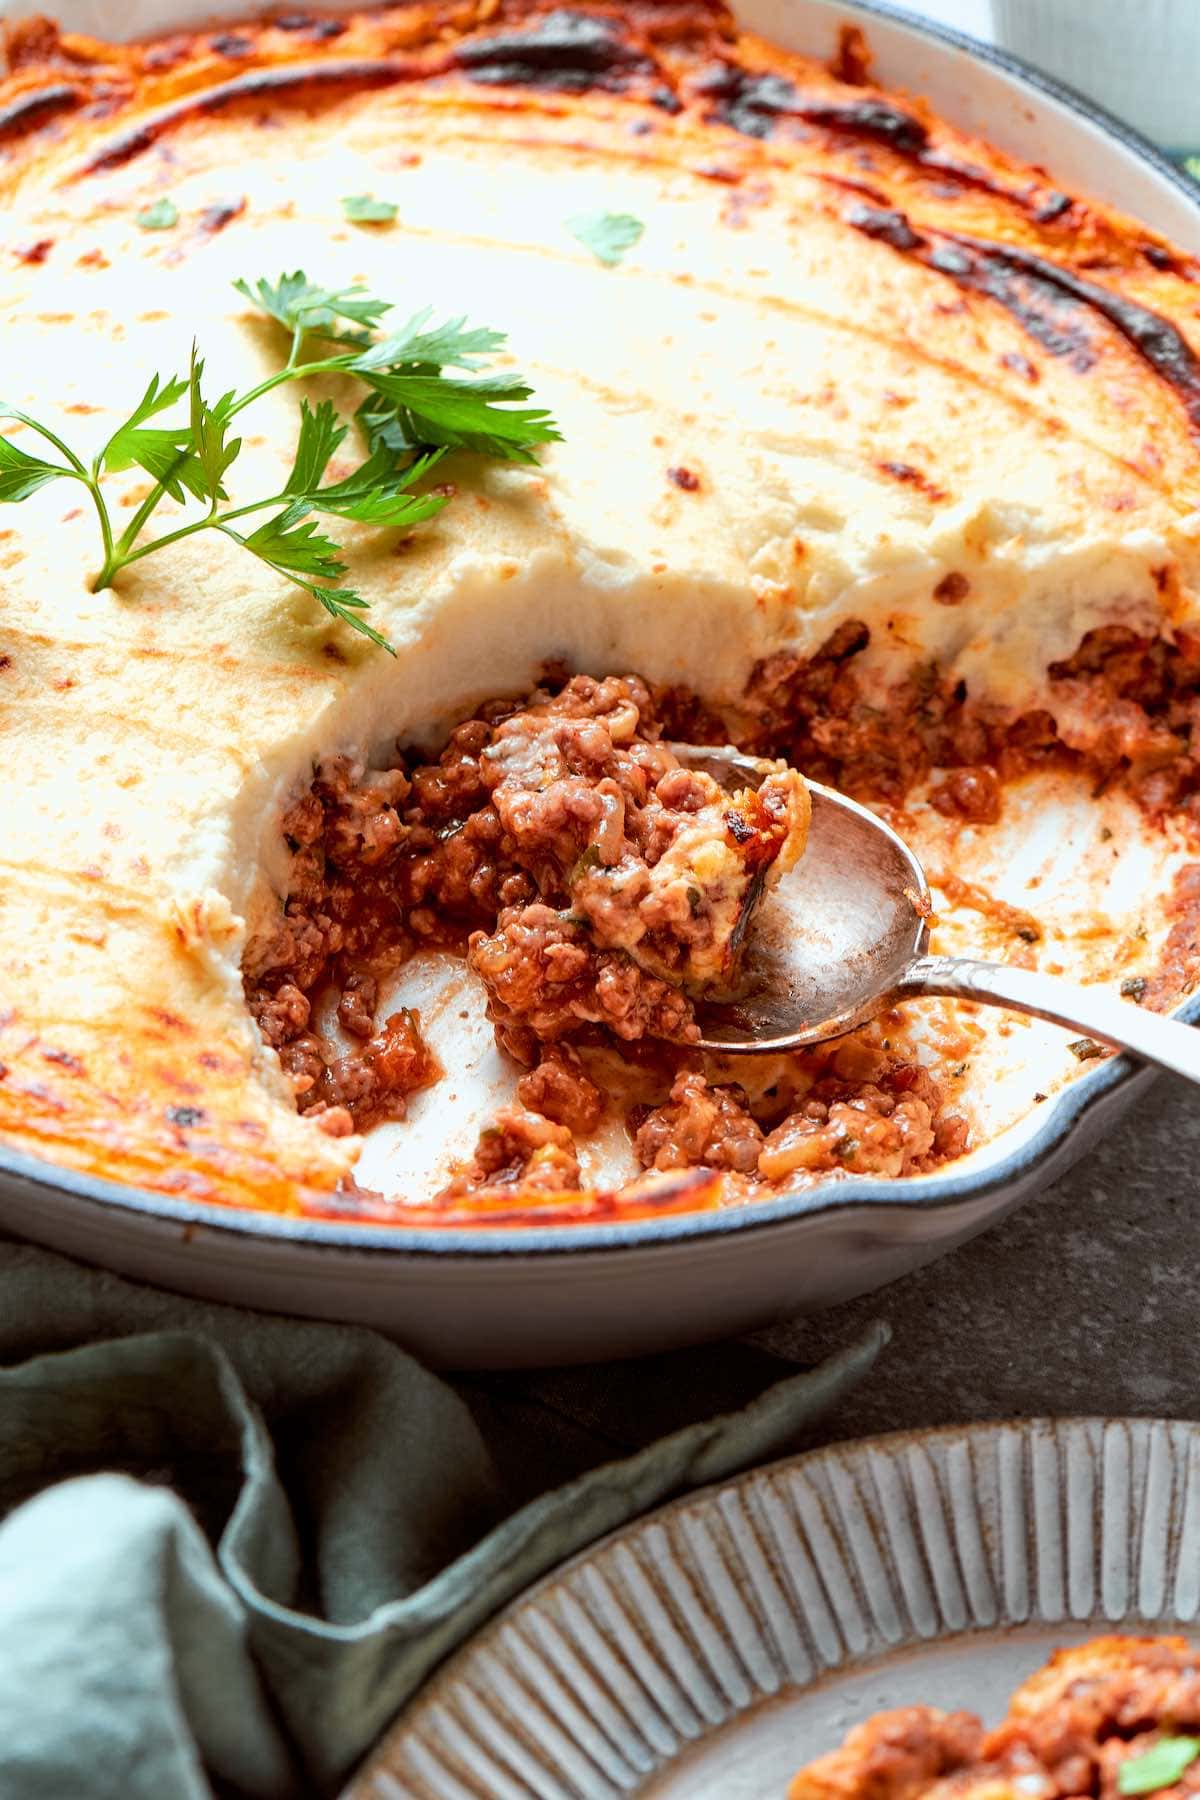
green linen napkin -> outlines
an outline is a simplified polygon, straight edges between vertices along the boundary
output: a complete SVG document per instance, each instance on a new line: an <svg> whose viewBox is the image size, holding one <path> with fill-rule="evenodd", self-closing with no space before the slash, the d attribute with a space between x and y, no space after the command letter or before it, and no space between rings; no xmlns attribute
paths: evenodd
<svg viewBox="0 0 1200 1800"><path fill-rule="evenodd" d="M289 1321L173 1298L25 1246L0 1244L0 1707L0 1798L14 1800L208 1800L215 1795L299 1796L332 1794L428 1672L487 1617L543 1571L664 1497L780 1453L867 1370L888 1335L881 1325L821 1368L780 1381L740 1410L674 1431L622 1460L608 1462L514 1510L511 1471L532 1454L546 1415L489 1411L488 1383L443 1380L370 1330ZM498 1454L486 1442L490 1415Z"/></svg>

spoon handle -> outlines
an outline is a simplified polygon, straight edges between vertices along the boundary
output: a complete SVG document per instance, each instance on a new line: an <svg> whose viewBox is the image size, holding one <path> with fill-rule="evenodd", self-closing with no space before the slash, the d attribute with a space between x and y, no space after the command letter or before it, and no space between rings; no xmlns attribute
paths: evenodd
<svg viewBox="0 0 1200 1800"><path fill-rule="evenodd" d="M1083 1033L1200 1084L1200 1030L1121 999L1102 986L1083 986L1023 968L966 959L921 957L910 965L897 992L898 999L922 995L944 995L1000 1006L1043 1018Z"/></svg>

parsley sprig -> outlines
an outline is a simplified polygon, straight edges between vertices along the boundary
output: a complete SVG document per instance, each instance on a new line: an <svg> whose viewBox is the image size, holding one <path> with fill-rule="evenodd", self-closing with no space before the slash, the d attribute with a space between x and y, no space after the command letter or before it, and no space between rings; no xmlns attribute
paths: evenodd
<svg viewBox="0 0 1200 1800"><path fill-rule="evenodd" d="M390 332L381 323L393 307L357 286L337 290L319 287L299 271L275 281L236 282L237 291L290 334L283 366L245 393L230 390L214 401L205 396L205 364L193 346L188 377L152 375L141 400L88 464L46 425L0 401L0 415L22 423L59 454L60 462L33 456L0 432L0 504L21 502L55 479L73 479L88 488L99 519L104 556L92 590L109 588L122 569L201 530L217 530L313 598L329 613L388 650L392 646L361 616L369 603L342 579L348 571L339 546L318 520L340 518L383 528L412 528L443 510L447 496L417 491L434 466L453 449L506 461L532 463L536 447L561 436L545 409L524 405L532 391L518 374L483 370L481 361L504 347L504 334L455 319L434 325L428 308ZM233 423L246 408L282 384L324 375L354 377L366 390L353 417L363 452L356 466L339 480L326 481L330 464L352 428L331 401L301 399L298 441L292 469L279 492L233 507L224 480L243 447ZM102 489L106 477L135 467L143 469L155 484L119 536ZM201 511L159 536L145 537L152 516L165 498ZM186 416L165 424L162 416L186 408ZM252 514L272 515L247 530Z"/></svg>

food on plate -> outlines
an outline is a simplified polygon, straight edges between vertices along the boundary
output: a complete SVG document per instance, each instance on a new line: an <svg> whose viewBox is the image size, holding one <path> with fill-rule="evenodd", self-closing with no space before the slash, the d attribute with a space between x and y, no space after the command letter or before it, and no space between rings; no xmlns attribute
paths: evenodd
<svg viewBox="0 0 1200 1800"><path fill-rule="evenodd" d="M115 48L35 20L7 26L1 85L0 723L7 775L0 919L0 1143L60 1166L202 1201L370 1221L583 1220L748 1202L809 1182L925 1174L977 1153L1087 1065L1050 1029L979 1018L949 1000L892 1012L842 1040L787 1057L717 1058L694 1049L696 1002L731 992L758 911L804 849L810 777L880 806L914 842L935 883L935 943L1117 984L1131 1001L1166 1008L1192 987L1200 958L1200 265L1190 253L876 84L861 32L810 62L745 35L715 0L613 6L433 0L336 15L307 11ZM675 757L676 743L736 743L772 764L758 789L726 795Z"/></svg>
<svg viewBox="0 0 1200 1800"><path fill-rule="evenodd" d="M973 1713L917 1705L877 1715L852 1729L842 1747L798 1772L788 1790L789 1800L943 1800L969 1795L982 1800L1055 1800L1061 1796L1195 1793L1200 1786L1200 1687L1200 1654L1181 1637L1152 1638L1112 1636L1058 1652L1013 1695L1006 1718L990 1732Z"/></svg>

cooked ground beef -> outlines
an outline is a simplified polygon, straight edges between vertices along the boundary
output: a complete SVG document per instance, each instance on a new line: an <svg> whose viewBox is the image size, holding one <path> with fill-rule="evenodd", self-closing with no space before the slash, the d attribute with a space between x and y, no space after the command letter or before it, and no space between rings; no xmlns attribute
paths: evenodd
<svg viewBox="0 0 1200 1800"><path fill-rule="evenodd" d="M865 623L847 622L808 660L783 651L761 663L752 676L738 737L748 747L783 756L806 774L862 798L899 803L934 771L947 771L930 796L941 812L988 824L1000 816L1003 783L1049 760L1088 770L1098 788L1120 779L1153 816L1173 811L1200 816L1200 639L1181 632L1173 645L1115 625L1088 632L1075 656L1050 668L1055 714L1040 709L1014 719L1003 709L975 704L963 683L944 677L933 664L913 664L891 688L884 702L865 689L854 662L871 640ZM681 696L672 696L670 729L681 736L686 725L714 742L728 735L723 724Z"/></svg>
<svg viewBox="0 0 1200 1800"><path fill-rule="evenodd" d="M597 949L588 931L544 903L501 912L494 935L475 934L470 941L469 963L487 987L489 1016L496 1022L498 1040L521 1062L534 1063L540 1043L578 1034L585 1025L603 1026L624 1040L651 1036L683 1043L695 1042L699 1035L689 1000L679 989L646 972L625 953Z"/></svg>
<svg viewBox="0 0 1200 1800"><path fill-rule="evenodd" d="M394 769L370 769L345 757L331 760L283 818L283 831L294 857L284 912L249 948L243 966L249 1003L263 1036L292 1078L298 1105L335 1133L403 1115L405 1096L434 1074L413 1015L397 1015L375 1029L379 981L422 942L468 947L503 1044L532 1068L542 1043L601 1029L627 1041L648 1035L687 1043L698 1035L683 984L705 989L732 975L738 937L769 873L796 860L807 828L808 797L799 777L786 769L767 776L760 789L730 796L707 775L691 773L662 742L649 691L641 680L579 676L518 706L494 704L457 728L436 762L403 757ZM312 1027L314 1005L331 988L339 1027L353 1042L341 1052ZM596 1109L566 1096L565 1061L541 1081L542 1097L583 1117Z"/></svg>
<svg viewBox="0 0 1200 1800"><path fill-rule="evenodd" d="M513 1106L501 1109L480 1134L472 1162L459 1172L438 1197L440 1202L483 1190L520 1187L549 1191L578 1191L580 1183L579 1166L570 1129L539 1114Z"/></svg>
<svg viewBox="0 0 1200 1800"><path fill-rule="evenodd" d="M543 1046L537 1067L521 1077L517 1085L517 1095L523 1106L566 1127L573 1133L584 1135L596 1130L604 1111L604 1097L599 1088L587 1075L576 1052L567 1043Z"/></svg>
<svg viewBox="0 0 1200 1800"><path fill-rule="evenodd" d="M947 1713L933 1707L913 1706L882 1713L851 1729L842 1747L798 1773L788 1790L789 1800L915 1800L939 1780L974 1764L984 1735L979 1719L965 1712Z"/></svg>
<svg viewBox="0 0 1200 1800"><path fill-rule="evenodd" d="M702 1073L684 1071L674 1083L668 1104L652 1110L635 1134L635 1148L640 1161L648 1168L666 1169L707 1165L749 1174L757 1170L763 1145L763 1133L747 1109L746 1095L736 1086L710 1086Z"/></svg>
<svg viewBox="0 0 1200 1800"><path fill-rule="evenodd" d="M849 1073L826 1048L793 1058L795 1077L783 1098L751 1106L735 1087L708 1082L687 1047L697 1036L690 993L720 991L763 879L795 859L806 825L802 785L784 771L732 800L708 778L680 766L664 739L738 743L864 798L899 803L924 780L937 810L979 826L999 818L1005 782L1043 763L1084 768L1098 789L1120 780L1151 813L1200 820L1200 638L1166 646L1117 626L1090 633L1074 657L1050 669L1055 709L1012 718L983 706L929 664L909 668L881 704L857 672L868 627L848 621L807 661L783 652L758 666L738 714L718 718L690 693L650 690L638 677L566 678L519 703L495 701L455 729L438 757L399 752L391 768L332 758L282 820L293 861L288 898L273 927L251 943L243 965L248 999L263 1036L291 1077L299 1107L333 1134L403 1116L406 1095L437 1076L412 1013L377 1019L381 982L421 944L461 951L484 983L499 1040L527 1068L517 1087L524 1111L570 1134L595 1130L605 1101L567 1040L610 1039L653 1066L661 1103L630 1122L646 1168L720 1167L745 1189L840 1171L893 1175L932 1167L966 1148L966 1125L902 1044ZM1192 981L1200 949L1200 867L1181 873L1165 967L1137 997L1163 1006ZM476 1186L516 1164L506 1125L504 1163L492 1144L476 1156ZM333 1013L342 1039L335 1043L314 1022ZM1037 924L1017 921L1022 941L1036 942Z"/></svg>
<svg viewBox="0 0 1200 1800"><path fill-rule="evenodd" d="M859 1033L833 1049L822 1072L813 1052L797 1066L795 1083L785 1095L773 1094L753 1106L737 1086L710 1086L703 1074L687 1070L676 1079L667 1103L650 1111L635 1133L635 1149L644 1166L662 1169L701 1165L726 1169L770 1183L836 1170L892 1177L921 1171L962 1152L966 1137L965 1120L942 1113L944 1091L928 1070L872 1046Z"/></svg>

